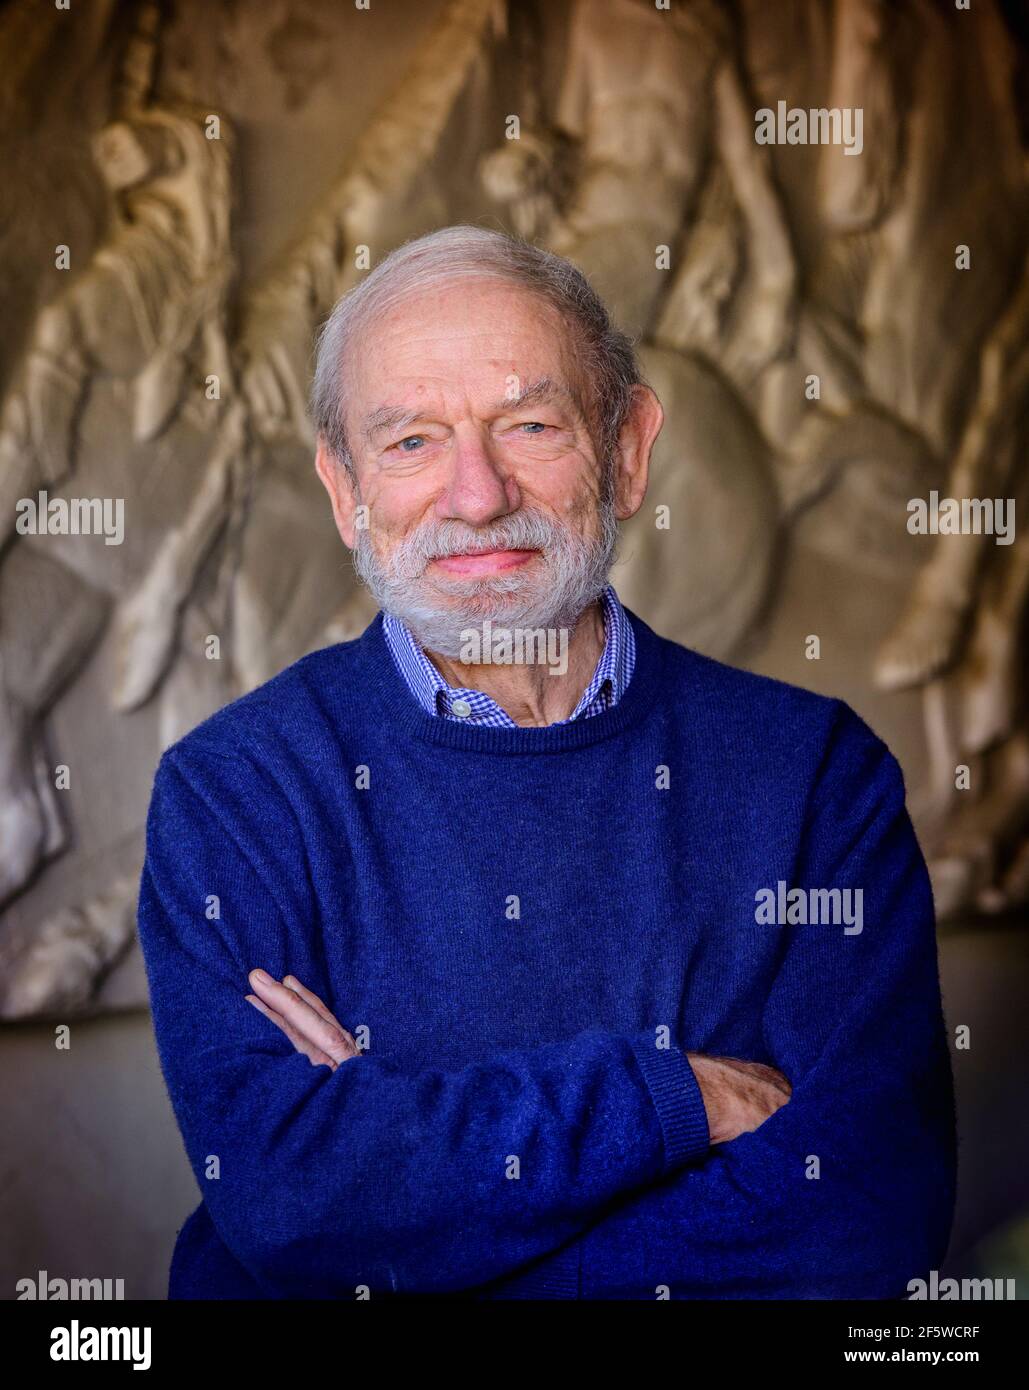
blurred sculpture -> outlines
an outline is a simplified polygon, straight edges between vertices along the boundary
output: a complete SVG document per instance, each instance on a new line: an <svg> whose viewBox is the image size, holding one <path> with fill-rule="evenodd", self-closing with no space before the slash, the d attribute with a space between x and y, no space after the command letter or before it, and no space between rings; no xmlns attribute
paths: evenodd
<svg viewBox="0 0 1029 1390"><path fill-rule="evenodd" d="M931 558L918 574L902 618L879 652L875 675L885 689L925 686L927 715L933 735L929 749L936 766L929 780L935 794L930 808L939 841L934 876L939 911L950 914L970 906L995 913L1029 897L1029 796L1029 745L1025 733L1025 640L1029 593L1029 537L1024 535L1000 548L989 530L937 535ZM977 389L945 488L947 497L1025 501L1024 464L1029 437L1029 259L1016 294L983 346ZM957 769L976 762L976 785L963 786Z"/></svg>
<svg viewBox="0 0 1029 1390"><path fill-rule="evenodd" d="M17 499L66 484L77 473L83 405L97 382L126 384L131 437L140 444L157 439L189 402L196 375L229 390L233 381L225 318L233 266L230 241L232 132L223 123L212 140L207 112L178 103L144 104L154 61L156 9L143 5L123 63L118 115L92 141L97 168L111 196L111 218L107 235L64 293L40 311L0 410L1 544L11 548L4 579L36 598L30 615L5 602L0 636L0 902L13 896L31 879L40 862L64 848L68 839L40 738L40 721L90 655L121 581L121 563L104 547L70 553L41 545L32 535L11 536ZM76 999L86 999L98 973L132 940L131 914L126 916L123 891L83 907L77 926L66 913L43 921L37 942L6 968L4 1012L18 1016L66 999L69 960L82 960L85 942L92 942L97 968L77 972ZM60 941L67 937L68 957L61 963Z"/></svg>
<svg viewBox="0 0 1029 1390"><path fill-rule="evenodd" d="M223 321L232 266L229 243L230 146L225 130L219 140L205 139L202 113L154 107L126 115L102 130L95 143L98 166L115 199L113 221L108 237L62 297L41 312L0 417L0 477L3 481L1 543L10 540L17 499L65 482L75 469L78 427L84 396L96 377L125 379L131 390L131 432L137 441L151 441L165 429L183 398L187 373L194 364L231 386L231 366ZM32 727L56 691L49 689L35 708L13 710L15 699L7 687L7 710L0 722L0 765L7 777L0 787L5 851L0 863L0 902L18 890L32 873L40 856L57 848L62 840L51 792L39 786ZM57 625L53 636L60 647L38 658L61 669L63 683L89 651L97 624L86 613L81 624ZM97 550L98 572L88 577L100 593L109 587L102 570L107 558Z"/></svg>

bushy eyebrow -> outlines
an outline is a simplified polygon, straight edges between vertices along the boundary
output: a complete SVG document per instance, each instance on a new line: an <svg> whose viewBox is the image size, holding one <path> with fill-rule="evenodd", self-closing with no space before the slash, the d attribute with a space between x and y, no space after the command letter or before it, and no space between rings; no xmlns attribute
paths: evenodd
<svg viewBox="0 0 1029 1390"><path fill-rule="evenodd" d="M571 405L579 415L583 414L582 408L575 396L569 389L548 377L542 377L521 390L514 396L506 396L494 401L491 408L498 413L502 413L541 404L559 402ZM382 406L372 411L364 418L363 431L366 438L370 443L378 434L403 430L425 418L425 412L397 406Z"/></svg>
<svg viewBox="0 0 1029 1390"><path fill-rule="evenodd" d="M387 431L391 432L404 429L423 418L423 413L400 407L383 406L369 413L365 418L363 429L367 440L372 441L377 435Z"/></svg>

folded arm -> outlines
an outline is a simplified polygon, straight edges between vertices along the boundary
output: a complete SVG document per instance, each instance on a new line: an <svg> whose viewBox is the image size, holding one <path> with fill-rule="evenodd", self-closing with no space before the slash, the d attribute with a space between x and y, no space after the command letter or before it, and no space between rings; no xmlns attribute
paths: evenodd
<svg viewBox="0 0 1029 1390"><path fill-rule="evenodd" d="M843 706L812 802L791 885L805 889L846 888L862 890L862 930L846 936L842 925L757 925L753 930L783 933L783 958L761 1020L765 1061L781 1070L792 1083L791 1099L755 1131L713 1148L704 1160L619 1204L582 1239L583 1296L650 1296L663 1283L674 1296L696 1298L903 1298L909 1281L943 1262L953 1214L956 1146L952 1075L941 1005L931 888L905 805L902 774L892 754ZM675 1233L656 1259L644 1236L657 1228Z"/></svg>
<svg viewBox="0 0 1029 1390"><path fill-rule="evenodd" d="M515 1270L576 1236L618 1194L647 1185L707 1151L708 1135L703 1099L688 1060L676 1049L658 1050L653 1029L633 1035L597 1030L545 1046L513 1050L459 1069L404 1067L367 1053L337 1067L315 1066L247 1002L249 970L290 934L280 905L245 851L246 828L225 822L199 771L166 753L154 783L138 917L161 1065L194 1172L220 1239L267 1291L280 1297L350 1296L356 1286L401 1292L464 1290ZM218 914L204 910L218 896Z"/></svg>

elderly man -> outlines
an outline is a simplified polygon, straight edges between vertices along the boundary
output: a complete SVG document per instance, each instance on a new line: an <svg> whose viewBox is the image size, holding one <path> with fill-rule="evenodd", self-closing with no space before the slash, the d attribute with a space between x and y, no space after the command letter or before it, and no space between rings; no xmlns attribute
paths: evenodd
<svg viewBox="0 0 1029 1390"><path fill-rule="evenodd" d="M492 231L455 226L401 246L337 305L320 338L314 391L319 473L358 571L382 609L359 639L313 653L202 724L163 755L154 784L139 916L162 1068L203 1200L181 1231L171 1269L170 1297L335 1298L418 1295L580 1298L897 1297L944 1256L952 1214L955 1156L952 1080L941 1009L931 895L894 757L846 705L708 660L655 634L607 585L620 520L640 509L662 408L587 281L566 261Z"/></svg>

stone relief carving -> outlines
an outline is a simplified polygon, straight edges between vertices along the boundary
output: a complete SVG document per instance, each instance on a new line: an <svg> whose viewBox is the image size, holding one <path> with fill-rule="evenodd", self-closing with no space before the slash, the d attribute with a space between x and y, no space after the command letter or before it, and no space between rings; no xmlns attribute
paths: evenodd
<svg viewBox="0 0 1029 1390"><path fill-rule="evenodd" d="M110 0L108 29L95 27L97 83L107 82L109 112L90 139L95 179L109 202L108 227L31 317L5 372L0 431L0 1016L11 1018L145 1003L131 944L139 841L150 775L161 748L221 704L314 647L358 634L374 611L354 581L312 477L305 400L312 334L336 298L397 242L447 222L492 217L580 263L639 342L645 369L667 408L648 506L626 529L619 592L658 629L722 658L742 660L760 643L792 534L871 573L911 585L906 610L875 652L852 653L883 688L921 690L927 762L908 770L943 915L1005 910L1029 899L1029 742L1022 675L1029 546L981 536L937 536L931 552L917 550L905 527L907 500L928 495L1025 498L1029 311L1025 133L1018 128L1017 48L997 6L984 2L966 28L922 0L792 0L781 9L746 0L736 9L708 0L662 12L643 0L572 0L560 5L447 0L425 19L405 66L282 243L248 266L240 217L261 151L241 72L263 73L262 99L287 127L345 66L362 15L341 16L312 0L276 0L257 15ZM789 101L864 110L863 153L758 144L754 112ZM19 501L50 497L125 496L126 544L18 532ZM122 834L107 841L54 780L57 765L93 782L104 764ZM226 59L225 102L189 42L207 24ZM17 5L0 31L1 52L26 23ZM974 276L954 268L958 244L972 248ZM973 766L970 790L954 787L958 764ZM654 525L658 505L675 519L671 532Z"/></svg>

